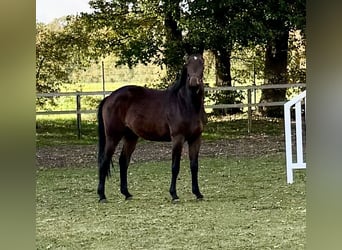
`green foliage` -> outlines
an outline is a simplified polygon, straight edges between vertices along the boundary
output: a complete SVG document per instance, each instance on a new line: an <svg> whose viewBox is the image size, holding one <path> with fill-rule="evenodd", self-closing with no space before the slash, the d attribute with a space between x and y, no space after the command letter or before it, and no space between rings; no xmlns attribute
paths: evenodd
<svg viewBox="0 0 342 250"><path fill-rule="evenodd" d="M57 92L60 90L62 83L71 83L71 75L74 70L78 68L83 67L89 63L89 57L93 54L88 51L88 38L79 23L71 18L71 19L62 18L49 25L38 23L36 26L36 91L44 93ZM46 102L46 98L37 98L37 105L42 107ZM49 99L52 104L54 103L53 99Z"/></svg>
<svg viewBox="0 0 342 250"><path fill-rule="evenodd" d="M287 186L284 168L285 160L282 154L243 159L231 157L200 158L199 180L205 199L200 202L196 201L191 191L190 176L187 159L181 162L181 169L177 186L181 201L177 204L171 204L168 192L170 175L169 162L157 162L135 163L130 166L128 179L130 189L133 194L133 200L125 201L119 191L119 172L116 168L107 182L108 204L98 204L96 190L97 182L97 172L94 167L74 168L38 169L36 176L36 241L37 249L185 249L294 249L305 249L306 187L305 172L296 171L294 184Z"/></svg>
<svg viewBox="0 0 342 250"><path fill-rule="evenodd" d="M89 91L99 91L103 89L102 81L104 76L106 90L116 90L115 86L122 86L126 84L145 85L149 86L162 82L162 79L165 75L166 71L160 67L156 65L150 64L146 65L142 64L139 64L134 67L130 68L125 65L117 65L118 61L118 57L113 55L109 55L101 60L101 62L94 61L90 66L83 69L76 70L72 77L74 80L82 85L82 89L78 90ZM104 72L102 76L102 64Z"/></svg>
<svg viewBox="0 0 342 250"><path fill-rule="evenodd" d="M189 31L183 39L192 44L203 46L206 49L211 51L215 57L217 83L221 85L232 86L231 67L231 55L235 46L238 44L244 47L251 42L252 35L251 32L256 30L250 21L251 19L250 11L252 7L250 1L194 1L188 3L188 10L185 15L183 23L184 29ZM244 33L240 31L244 29Z"/></svg>
<svg viewBox="0 0 342 250"><path fill-rule="evenodd" d="M70 65L64 63L70 59L70 55L63 45L61 47L62 40L61 35L58 31L54 31L50 29L44 24L37 24L36 31L36 92L54 92L58 91L62 83L68 81L71 70ZM38 105L42 105L46 100L42 99L38 99Z"/></svg>
<svg viewBox="0 0 342 250"><path fill-rule="evenodd" d="M184 53L181 41L181 30L177 27L180 15L178 2L167 1L163 2L157 1L137 1L129 2L120 0L108 1L95 0L88 2L95 11L90 14L82 14L80 18L88 29L94 33L103 32L104 36L93 37L96 45L101 48L103 56L114 53L118 58L117 65L127 65L131 67L141 63L146 65L152 63L160 66L165 65L169 76L164 78L164 86L168 85L175 80L176 76L182 65Z"/></svg>
<svg viewBox="0 0 342 250"><path fill-rule="evenodd" d="M267 32L261 34L265 40L266 47L264 75L265 84L287 84L288 80L289 32L300 29L305 29L305 1L301 0L290 1L283 1L268 0L264 10L264 15L260 14L260 21ZM281 101L285 99L286 95L286 90L276 90L264 89L262 92L261 101ZM283 109L279 107L266 107L261 111L265 116L274 117L283 117Z"/></svg>
<svg viewBox="0 0 342 250"><path fill-rule="evenodd" d="M305 83L306 81L306 55L305 57L306 40L302 38L304 34L298 31L290 32L289 45L288 68L288 82L291 83Z"/></svg>
<svg viewBox="0 0 342 250"><path fill-rule="evenodd" d="M187 11L185 16L184 25L189 32L186 38L194 43L204 43L206 49L213 51L231 50L236 43L244 46L253 41L253 37L255 37L258 30L254 21L253 14L256 8L253 1L240 1L236 0L232 1L226 1L222 0L218 1L204 1L190 1L188 4L189 11Z"/></svg>
<svg viewBox="0 0 342 250"><path fill-rule="evenodd" d="M152 61L157 63L161 60L155 57L160 51L163 45L162 40L164 27L161 19L157 12L158 4L156 1L142 2L113 1L98 1L94 0L89 2L90 6L95 10L92 14L83 13L79 19L80 19L88 30L95 34L102 33L100 36L94 36L94 43L101 48L102 55L107 55L113 53L119 57L117 65L127 64L130 68L139 63L147 64Z"/></svg>
<svg viewBox="0 0 342 250"><path fill-rule="evenodd" d="M232 86L241 85L253 85L251 84L259 85L263 83L264 75L264 58L265 56L264 47L258 45L254 46L250 45L251 46L245 47L236 46L232 54L231 60L232 66L231 70L232 78Z"/></svg>

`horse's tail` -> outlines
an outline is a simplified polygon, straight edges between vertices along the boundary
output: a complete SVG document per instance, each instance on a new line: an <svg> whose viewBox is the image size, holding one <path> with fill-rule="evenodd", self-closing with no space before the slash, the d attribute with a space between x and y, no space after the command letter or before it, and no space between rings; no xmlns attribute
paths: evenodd
<svg viewBox="0 0 342 250"><path fill-rule="evenodd" d="M100 103L98 107L97 117L98 123L98 166L101 167L101 165L104 159L105 148L106 142L105 128L103 118L102 112L103 106L107 98L106 96ZM111 175L110 168L109 166L107 172L107 177L109 177ZM113 168L115 168L114 167L112 159L110 159L110 162Z"/></svg>
<svg viewBox="0 0 342 250"><path fill-rule="evenodd" d="M99 166L100 166L103 160L105 148L106 141L105 130L102 112L103 106L107 98L104 98L100 103L98 107L97 117L98 123L98 162Z"/></svg>

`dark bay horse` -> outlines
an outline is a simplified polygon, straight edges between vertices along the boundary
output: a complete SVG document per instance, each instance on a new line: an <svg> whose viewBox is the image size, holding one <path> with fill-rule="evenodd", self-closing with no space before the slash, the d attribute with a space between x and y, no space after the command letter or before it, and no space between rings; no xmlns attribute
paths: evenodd
<svg viewBox="0 0 342 250"><path fill-rule="evenodd" d="M125 86L113 92L107 97L103 99L98 108L98 125L99 143L98 154L99 176L98 193L100 202L106 202L105 189L105 182L106 178L110 173L110 162L118 143L123 139L123 147L119 158L120 172L120 189L122 194L128 199L132 196L128 190L127 179L127 171L131 156L135 148L139 137L147 140L156 141L172 141L172 174L171 183L169 191L173 200L178 200L176 189L176 182L180 167L181 154L184 142L187 142L189 147L190 166L192 178L192 191L196 196L198 200L204 198L199 189L198 180L198 158L201 141L201 135L206 119L204 108L204 91L203 80L204 60L201 54L196 54L188 57L187 61L183 67L180 78L176 83L165 90L155 90L137 86Z"/></svg>

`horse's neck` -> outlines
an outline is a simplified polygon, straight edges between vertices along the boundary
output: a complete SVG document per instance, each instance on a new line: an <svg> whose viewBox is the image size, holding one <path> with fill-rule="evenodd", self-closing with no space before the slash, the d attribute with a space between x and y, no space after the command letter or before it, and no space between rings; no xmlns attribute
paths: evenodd
<svg viewBox="0 0 342 250"><path fill-rule="evenodd" d="M198 112L199 112L203 109L204 105L204 93L203 89L199 89L198 91L193 91L189 89L185 86L183 86L181 90L180 88L179 94L180 98L182 98L184 102L188 106Z"/></svg>

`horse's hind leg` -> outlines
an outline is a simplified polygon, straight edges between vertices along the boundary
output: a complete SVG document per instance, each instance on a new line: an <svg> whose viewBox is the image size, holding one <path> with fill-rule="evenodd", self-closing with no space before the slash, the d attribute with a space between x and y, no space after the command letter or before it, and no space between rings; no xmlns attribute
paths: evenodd
<svg viewBox="0 0 342 250"><path fill-rule="evenodd" d="M108 177L110 173L110 163L116 147L118 144L121 138L113 139L108 139L107 137L106 142L105 149L103 153L102 158L99 162L99 182L97 192L99 196L99 202L106 202L105 189L105 185L106 177Z"/></svg>
<svg viewBox="0 0 342 250"><path fill-rule="evenodd" d="M139 137L132 133L124 137L124 143L120 156L119 160L120 170L120 190L123 195L125 195L126 199L126 200L131 198L133 196L129 193L128 189L127 176L127 172L131 157L132 154L135 149L137 142L138 138Z"/></svg>

